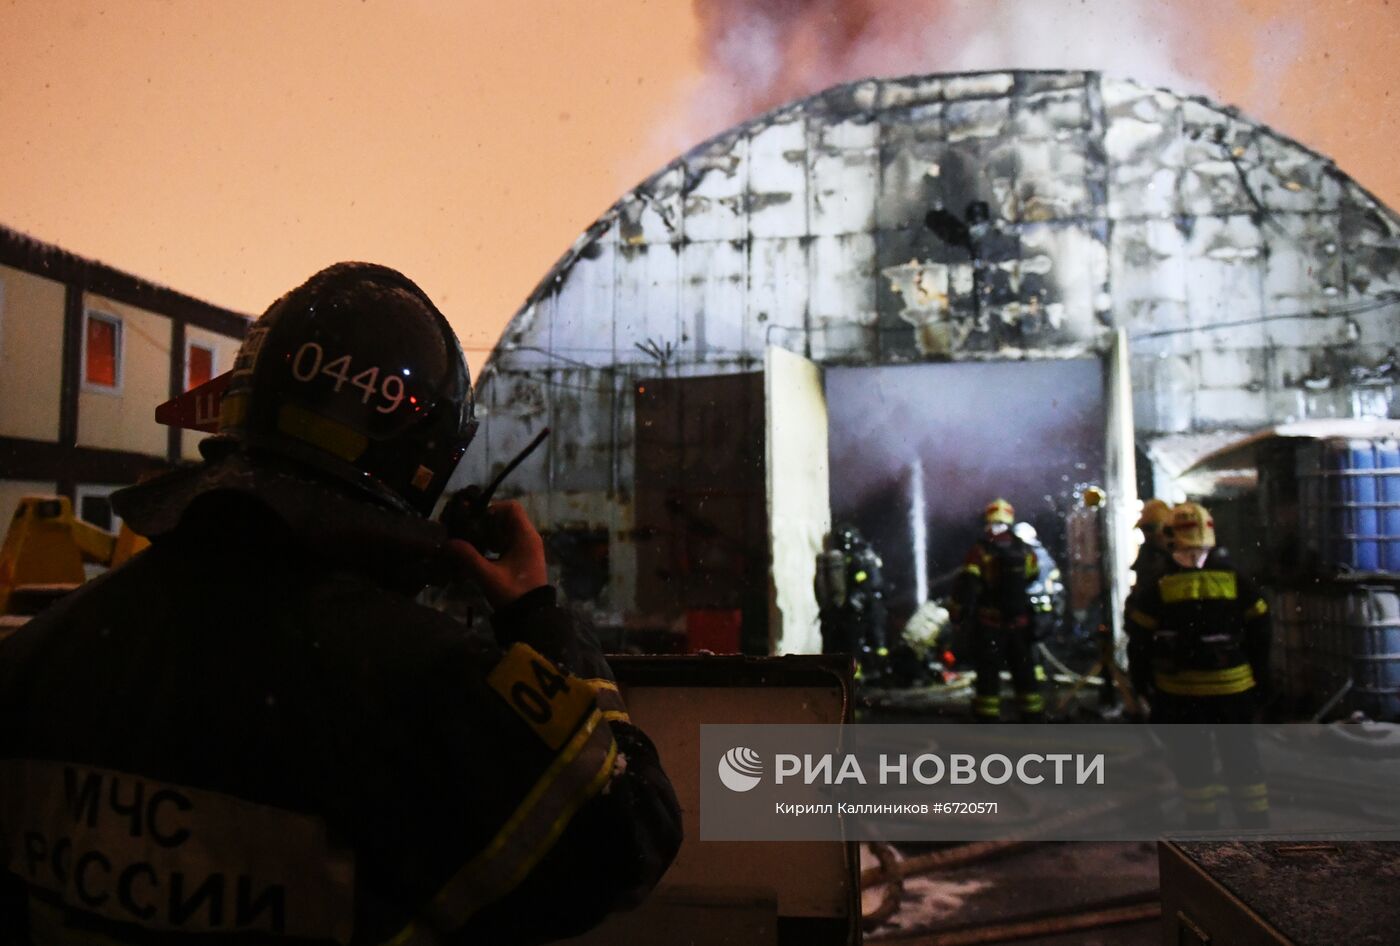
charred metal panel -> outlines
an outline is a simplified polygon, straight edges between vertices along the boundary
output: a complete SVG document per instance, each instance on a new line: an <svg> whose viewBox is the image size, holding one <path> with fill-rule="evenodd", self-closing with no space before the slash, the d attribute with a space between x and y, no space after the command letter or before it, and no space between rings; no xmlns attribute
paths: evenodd
<svg viewBox="0 0 1400 946"><path fill-rule="evenodd" d="M688 180L683 202L683 231L687 240L698 244L708 241L744 241L749 235L747 210L747 163L749 144L747 137L737 136L732 140L712 142L691 153L685 160Z"/></svg>
<svg viewBox="0 0 1400 946"><path fill-rule="evenodd" d="M752 131L749 143L748 179L746 201L750 239L755 240L777 237L796 238L809 234L807 186L807 119L799 112L792 116Z"/></svg>
<svg viewBox="0 0 1400 946"><path fill-rule="evenodd" d="M818 237L812 244L812 294L810 304L811 331L810 338L812 357L819 361L866 363L878 361L880 341L875 286L875 236L868 231L843 235Z"/></svg>
<svg viewBox="0 0 1400 946"><path fill-rule="evenodd" d="M943 101L946 77L938 75L908 77L897 81L880 83L880 89L877 100L879 110L884 111L916 105L939 102Z"/></svg>
<svg viewBox="0 0 1400 946"><path fill-rule="evenodd" d="M491 385L487 416L477 439L485 439L487 465L475 481L481 486L523 449L540 430L549 424L551 387L548 370L514 372L500 377ZM501 489L502 496L550 491L548 453L560 445L546 441L543 458L537 455L514 471Z"/></svg>
<svg viewBox="0 0 1400 946"><path fill-rule="evenodd" d="M685 176L683 166L673 165L650 179L647 186L635 191L618 206L621 212L619 234L621 242L627 245L667 243L679 239L681 234L682 193Z"/></svg>
<svg viewBox="0 0 1400 946"><path fill-rule="evenodd" d="M883 113L880 117L881 129L880 176L876 210L877 226L882 229L909 227L923 228L918 210L947 205L944 187L944 168L948 163L949 149L942 120L942 104L934 102Z"/></svg>
<svg viewBox="0 0 1400 946"><path fill-rule="evenodd" d="M624 365L647 365L650 371L662 370L678 357L680 344L679 317L679 247L669 243L644 243L629 245L624 243L618 247L619 271L629 277L616 283L614 302L615 362Z"/></svg>
<svg viewBox="0 0 1400 946"><path fill-rule="evenodd" d="M616 275L620 250L616 242L599 241L589 247L577 261L570 274L549 298L555 302L550 317L550 331L544 354L549 356L548 367L580 366L611 366L616 359L613 331Z"/></svg>
<svg viewBox="0 0 1400 946"><path fill-rule="evenodd" d="M551 370L542 380L550 392L549 482L556 487L575 491L608 492L616 487L611 456L613 446L613 423L618 395L608 382L608 375L588 369Z"/></svg>
<svg viewBox="0 0 1400 946"><path fill-rule="evenodd" d="M1183 162L1179 98L1165 91L1142 88L1132 83L1103 81L1102 90L1106 119L1103 147L1108 160L1109 176L1109 214L1118 220L1175 215L1180 212L1177 196Z"/></svg>
<svg viewBox="0 0 1400 946"><path fill-rule="evenodd" d="M809 240L793 239L754 240L749 245L748 317L745 325L744 354L755 366L761 363L764 350L768 343L799 351L803 348L806 334L809 291Z"/></svg>
<svg viewBox="0 0 1400 946"><path fill-rule="evenodd" d="M534 300L516 317L492 356L500 360L496 367L514 372L520 372L547 368L553 360L551 330L552 314L555 309L554 295L545 295Z"/></svg>
<svg viewBox="0 0 1400 946"><path fill-rule="evenodd" d="M1264 303L1266 311L1278 315L1294 313L1324 312L1340 299L1345 280L1337 218L1333 215L1313 215L1289 213L1286 217L1275 215L1272 219L1278 226L1287 228L1288 239L1270 240L1265 262ZM1296 342L1300 331L1306 334L1306 322L1293 319L1269 322L1270 339L1278 345Z"/></svg>
<svg viewBox="0 0 1400 946"><path fill-rule="evenodd" d="M810 228L808 232L815 236L868 233L874 225L875 209L879 170L879 125L869 118L816 126L813 131L810 174L812 183L808 192Z"/></svg>
<svg viewBox="0 0 1400 946"><path fill-rule="evenodd" d="M681 258L680 310L681 358L703 364L737 362L744 356L748 250L742 241L718 240L694 244Z"/></svg>
<svg viewBox="0 0 1400 946"><path fill-rule="evenodd" d="M1155 339L1170 337L1159 334L1177 332L1189 326L1185 251L1185 236L1173 219L1117 220L1113 226L1110 250L1113 279L1112 304L1117 324L1134 329L1134 350L1155 352L1170 349Z"/></svg>
<svg viewBox="0 0 1400 946"><path fill-rule="evenodd" d="M1185 255L1190 262L1186 291L1187 306L1192 324L1200 328L1228 324L1232 327L1215 332L1211 344L1230 344L1238 335L1237 323L1260 316L1260 290L1263 278L1263 244L1261 232L1248 215L1195 217L1186 235ZM1257 333L1249 333L1248 344L1257 344Z"/></svg>
<svg viewBox="0 0 1400 946"><path fill-rule="evenodd" d="M761 642L754 650L767 652L767 518L765 509L763 393L762 374L750 374L680 379L647 378L638 382L636 393L636 483L634 532L638 549L637 606L667 626L689 610L719 609L742 611L744 638Z"/></svg>
<svg viewBox="0 0 1400 946"><path fill-rule="evenodd" d="M1015 74L1007 72L989 72L946 76L943 85L943 97L950 102L962 99L1003 97L1012 91L1015 85Z"/></svg>

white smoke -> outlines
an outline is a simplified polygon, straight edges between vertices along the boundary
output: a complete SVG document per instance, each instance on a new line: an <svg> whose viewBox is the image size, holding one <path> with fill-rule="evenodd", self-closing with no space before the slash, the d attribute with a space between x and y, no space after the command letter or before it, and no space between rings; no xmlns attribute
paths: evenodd
<svg viewBox="0 0 1400 946"><path fill-rule="evenodd" d="M1208 91L1202 78L1185 72L1175 51L1182 40L1181 25L1168 4L1146 0L1086 0L1064 3L1039 0L955 0L950 6L948 27L926 36L925 63L940 63L939 71L969 71L1010 68L1027 69L1076 69L1097 70L1148 85L1195 93ZM1216 8L1231 6L1228 0Z"/></svg>
<svg viewBox="0 0 1400 946"><path fill-rule="evenodd" d="M1205 94L1227 99L1214 85L1223 68L1217 58L1220 34L1260 30L1260 24L1247 16L1239 0L1194 0L1182 4L1147 0L695 0L702 27L704 72L689 91L687 106L659 131L668 149L681 152L701 140L777 106L837 84L870 77L1008 69L1094 70L1187 94ZM1266 104L1296 54L1288 52L1299 31L1289 20L1269 22L1262 37L1254 37L1248 101L1231 103L1249 107Z"/></svg>

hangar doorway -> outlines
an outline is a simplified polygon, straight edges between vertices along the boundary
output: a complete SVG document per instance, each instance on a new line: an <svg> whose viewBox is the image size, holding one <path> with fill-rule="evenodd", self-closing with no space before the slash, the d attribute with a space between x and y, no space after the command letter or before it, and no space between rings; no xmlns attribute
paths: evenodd
<svg viewBox="0 0 1400 946"><path fill-rule="evenodd" d="M634 535L637 549L637 602L650 627L674 629L684 637L684 649L753 653L820 653L821 643L813 585L816 556L830 523L827 427L821 369L809 360L778 348L769 348L762 372L681 378L650 378L636 384Z"/></svg>
<svg viewBox="0 0 1400 946"><path fill-rule="evenodd" d="M762 373L643 380L636 390L635 524L638 605L650 626L673 628L686 638L686 647L750 653L813 653L821 648L813 581L816 557L833 522L849 522L860 528L884 560L891 629L900 627L922 602L941 596L980 531L980 509L996 495L1015 504L1019 520L1033 525L1050 554L1068 571L1069 522L1084 487L1106 483L1108 407L1105 365L1101 359L958 363L824 368L783 349L769 348Z"/></svg>
<svg viewBox="0 0 1400 946"><path fill-rule="evenodd" d="M981 530L981 510L993 497L1002 496L1015 505L1018 521L1030 523L1063 571L1068 571L1068 524L1084 486L1105 484L1107 404L1104 362L1097 358L1064 360L967 362L826 369L825 380L829 426L832 521L856 524L883 558L892 629L900 625L924 601L947 594L952 577Z"/></svg>

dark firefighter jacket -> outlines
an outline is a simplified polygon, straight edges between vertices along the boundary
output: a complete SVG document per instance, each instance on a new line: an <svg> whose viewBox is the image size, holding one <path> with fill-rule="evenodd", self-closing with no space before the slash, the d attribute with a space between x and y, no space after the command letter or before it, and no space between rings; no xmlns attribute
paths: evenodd
<svg viewBox="0 0 1400 946"><path fill-rule="evenodd" d="M1226 696L1245 692L1266 681L1270 631L1267 604L1253 585L1228 564L1223 555L1213 549L1201 569L1187 568L1169 559L1164 573L1155 581L1134 592L1129 618L1129 665L1135 687L1144 692L1156 691L1184 697Z"/></svg>
<svg viewBox="0 0 1400 946"><path fill-rule="evenodd" d="M362 563L375 560L375 544L348 541L342 524L364 503L330 501L304 518L324 523L334 542L310 540L255 499L216 492L195 503L177 528L122 568L89 584L0 643L0 864L0 942L184 943L199 933L234 933L238 943L535 943L577 933L647 893L671 862L681 840L677 801L650 741L630 721L594 640L576 630L545 587L494 615L495 641L413 600Z"/></svg>
<svg viewBox="0 0 1400 946"><path fill-rule="evenodd" d="M1134 599L1142 590L1154 585L1157 581L1174 563L1170 553L1146 541L1139 549L1137 556L1130 567L1136 576L1133 588L1130 592L1126 604L1127 612L1130 616L1134 605Z"/></svg>
<svg viewBox="0 0 1400 946"><path fill-rule="evenodd" d="M1032 606L1028 588L1039 576L1038 560L1034 550L1017 536L1009 536L1001 540L983 538L975 544L966 557L961 576L955 619L985 627L1029 627Z"/></svg>
<svg viewBox="0 0 1400 946"><path fill-rule="evenodd" d="M882 558L867 544L861 544L848 551L832 550L820 554L814 579L814 592L821 611L832 613L846 609L858 614L874 611L874 600L883 597Z"/></svg>

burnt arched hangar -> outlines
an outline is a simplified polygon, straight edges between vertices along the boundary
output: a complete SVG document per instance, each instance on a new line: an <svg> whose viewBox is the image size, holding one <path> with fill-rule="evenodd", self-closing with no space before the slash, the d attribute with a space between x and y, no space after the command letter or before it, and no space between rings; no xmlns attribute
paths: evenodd
<svg viewBox="0 0 1400 946"><path fill-rule="evenodd" d="M666 381L763 374L766 350L779 347L827 367L1100 356L1123 365L1120 381L1140 455L1167 455L1153 447L1313 417L1394 416L1400 251L1397 216L1322 156L1222 105L1090 72L995 72L857 81L779 109L700 144L625 195L579 238L516 314L479 376L477 394L487 422L458 479L481 482L546 425L554 430L544 449L515 473L506 491L521 494L582 577L574 585L604 623L674 625L686 612L739 610L751 628L759 619L759 587L729 598L711 589L754 565L764 546L757 536L705 535L704 505L739 523L762 511L762 503L722 485L742 477L700 455L726 452L759 467L773 458L763 431L762 381L720 392ZM694 419L657 441L657 430L680 415ZM706 476L719 477L710 497L693 495ZM770 535L765 568L783 567ZM713 574L689 573L697 557L715 564Z"/></svg>

